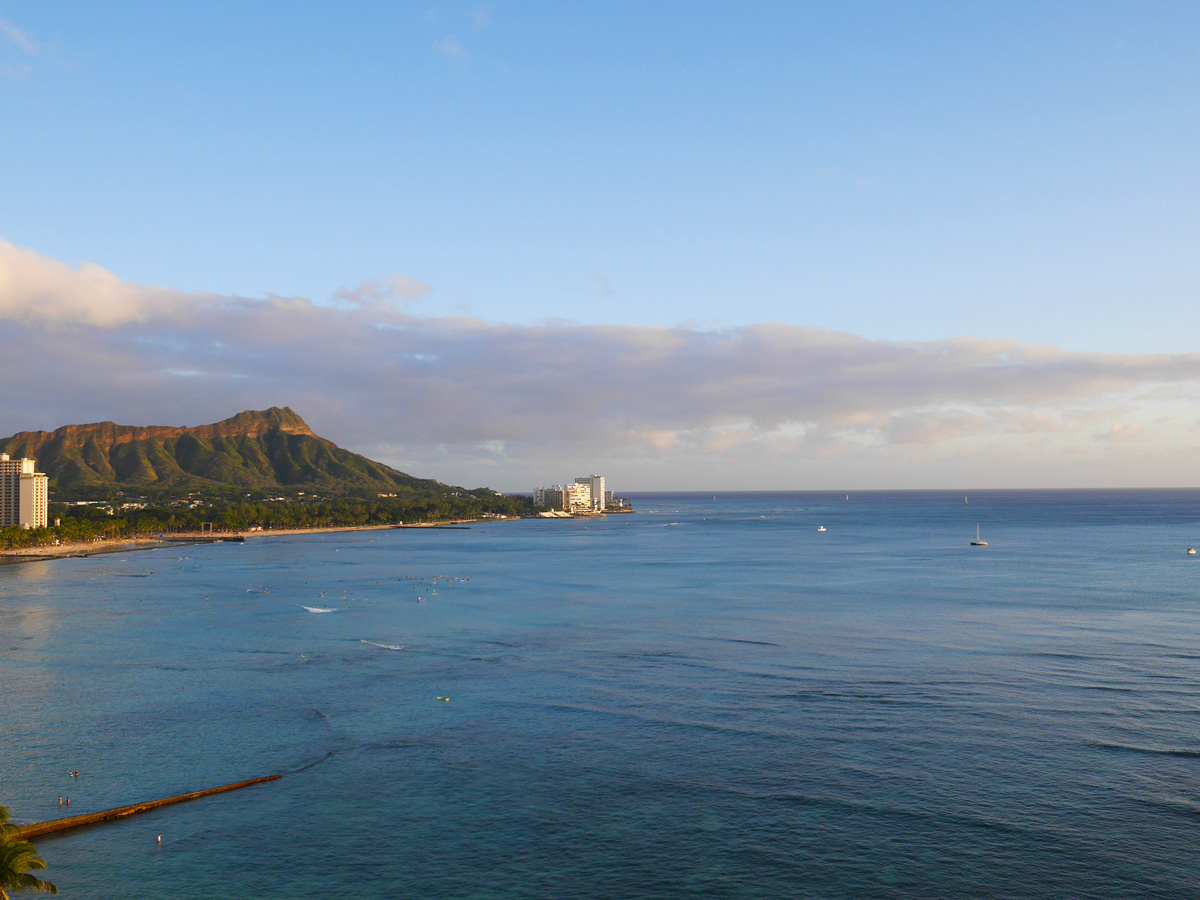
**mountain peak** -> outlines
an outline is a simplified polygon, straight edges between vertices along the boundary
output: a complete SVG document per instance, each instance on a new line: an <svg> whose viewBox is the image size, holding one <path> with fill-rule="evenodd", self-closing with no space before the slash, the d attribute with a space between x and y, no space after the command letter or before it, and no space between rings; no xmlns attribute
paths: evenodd
<svg viewBox="0 0 1200 900"><path fill-rule="evenodd" d="M445 489L436 482L412 477L344 449L316 435L296 412L288 407L273 407L263 410L246 410L214 424L194 426L129 426L108 422L64 426L52 432L22 432L0 441L0 451L37 460L39 469L49 476L51 489L79 493L101 486L180 491L209 487L271 490L299 488L365 496L405 490Z"/></svg>
<svg viewBox="0 0 1200 900"><path fill-rule="evenodd" d="M257 437L270 431L277 430L290 434L299 434L315 437L314 433L302 418L289 407L271 407L265 410L246 410L215 424L186 429L191 432L208 436L230 437L235 436Z"/></svg>

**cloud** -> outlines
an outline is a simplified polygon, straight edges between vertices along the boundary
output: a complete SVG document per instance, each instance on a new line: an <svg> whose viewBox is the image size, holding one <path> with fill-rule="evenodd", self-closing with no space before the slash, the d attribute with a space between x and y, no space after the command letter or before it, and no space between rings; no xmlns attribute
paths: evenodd
<svg viewBox="0 0 1200 900"><path fill-rule="evenodd" d="M445 58L451 60L458 60L466 57L466 51L456 37L451 34L439 40L434 42L433 47L435 51Z"/></svg>
<svg viewBox="0 0 1200 900"><path fill-rule="evenodd" d="M430 286L406 275L393 275L385 282L371 280L362 282L354 288L343 288L336 292L336 299L345 304L365 309L388 310L397 310L409 308L432 291Z"/></svg>
<svg viewBox="0 0 1200 900"><path fill-rule="evenodd" d="M20 29L11 21L4 19L0 19L0 35L28 56L37 56L42 48L28 33Z"/></svg>
<svg viewBox="0 0 1200 900"><path fill-rule="evenodd" d="M491 22L491 10L489 6L483 5L476 8L470 12L471 26L473 31L478 32L483 30L489 26Z"/></svg>
<svg viewBox="0 0 1200 900"><path fill-rule="evenodd" d="M405 276L362 283L321 304L297 297L248 298L186 293L128 282L93 264L68 265L0 241L0 378L8 392L0 414L0 433L110 418L130 424L200 424L244 409L288 404L307 417L317 433L420 474L486 484L490 472L522 484L547 465L607 467L697 479L736 475L748 486L766 486L801 472L883 473L935 482L959 471L1047 472L1051 462L1068 474L1082 472L1080 460L1116 465L1097 443L1115 441L1191 460L1190 402L1200 384L1200 354L1098 355L984 337L925 342L870 340L852 334L776 323L712 330L677 327L585 326L559 321L517 326L460 316L415 317L405 305L430 287ZM1172 415L1180 434L1156 425L1154 442L1136 442L1140 427L1123 423L1097 435L1097 425L1117 417L1153 421Z"/></svg>
<svg viewBox="0 0 1200 900"><path fill-rule="evenodd" d="M206 300L204 295L184 293L129 283L98 266L86 263L74 267L44 257L0 239L0 320L34 323L80 324L109 327L154 319L171 320Z"/></svg>
<svg viewBox="0 0 1200 900"><path fill-rule="evenodd" d="M1108 431L1095 434L1093 439L1103 441L1119 441L1121 442L1135 440L1140 436L1142 429L1140 425L1136 424L1129 424L1115 423Z"/></svg>

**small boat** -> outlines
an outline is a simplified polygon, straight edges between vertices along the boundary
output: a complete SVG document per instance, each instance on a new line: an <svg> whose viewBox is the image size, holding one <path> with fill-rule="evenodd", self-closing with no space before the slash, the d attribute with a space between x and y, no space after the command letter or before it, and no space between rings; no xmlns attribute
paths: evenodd
<svg viewBox="0 0 1200 900"><path fill-rule="evenodd" d="M977 532L976 539L970 542L971 546L988 546L987 542L981 539L979 531L979 526L977 523Z"/></svg>
<svg viewBox="0 0 1200 900"><path fill-rule="evenodd" d="M827 529L823 525L819 525L817 529L818 532L826 532Z"/></svg>
<svg viewBox="0 0 1200 900"><path fill-rule="evenodd" d="M1197 553L1196 549L1194 548L1189 547L1186 552L1186 555L1196 555Z"/></svg>
<svg viewBox="0 0 1200 900"><path fill-rule="evenodd" d="M968 499L965 495L964 497L964 505L968 505L969 503Z"/></svg>

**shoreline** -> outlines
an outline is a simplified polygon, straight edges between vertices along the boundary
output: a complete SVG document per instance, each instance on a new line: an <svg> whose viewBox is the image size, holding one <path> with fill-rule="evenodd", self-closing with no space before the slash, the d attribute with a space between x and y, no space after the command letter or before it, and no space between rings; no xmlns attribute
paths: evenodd
<svg viewBox="0 0 1200 900"><path fill-rule="evenodd" d="M428 529L461 527L482 522L502 522L517 521L520 517L490 519L458 519L441 522L350 526L338 526L229 532L175 532L164 536L109 539L0 550L0 565L45 561L68 558L80 558L106 554L158 549L166 547L225 542L241 543L251 538L417 528Z"/></svg>

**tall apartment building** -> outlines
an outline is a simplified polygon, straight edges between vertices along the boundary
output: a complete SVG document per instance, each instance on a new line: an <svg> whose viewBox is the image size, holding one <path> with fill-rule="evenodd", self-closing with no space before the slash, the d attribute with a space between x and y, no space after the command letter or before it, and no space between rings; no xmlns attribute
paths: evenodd
<svg viewBox="0 0 1200 900"><path fill-rule="evenodd" d="M594 508L589 484L584 483L573 483L575 484L558 485L548 488L534 488L534 504L541 508L564 511L579 514L591 512Z"/></svg>
<svg viewBox="0 0 1200 900"><path fill-rule="evenodd" d="M605 476L590 475L576 478L575 483L579 485L585 484L589 486L590 496L590 506L592 511L601 512L606 508Z"/></svg>
<svg viewBox="0 0 1200 900"><path fill-rule="evenodd" d="M560 484L549 488L534 488L534 503L536 507L554 510L567 510L569 506L569 498Z"/></svg>
<svg viewBox="0 0 1200 900"><path fill-rule="evenodd" d="M48 480L46 475L36 472L35 460L25 458L12 460L7 453L0 453L0 527L19 526L27 529L47 526Z"/></svg>
<svg viewBox="0 0 1200 900"><path fill-rule="evenodd" d="M565 485L565 492L567 496L567 510L573 513L590 513L594 508L589 484L577 482L573 484Z"/></svg>

